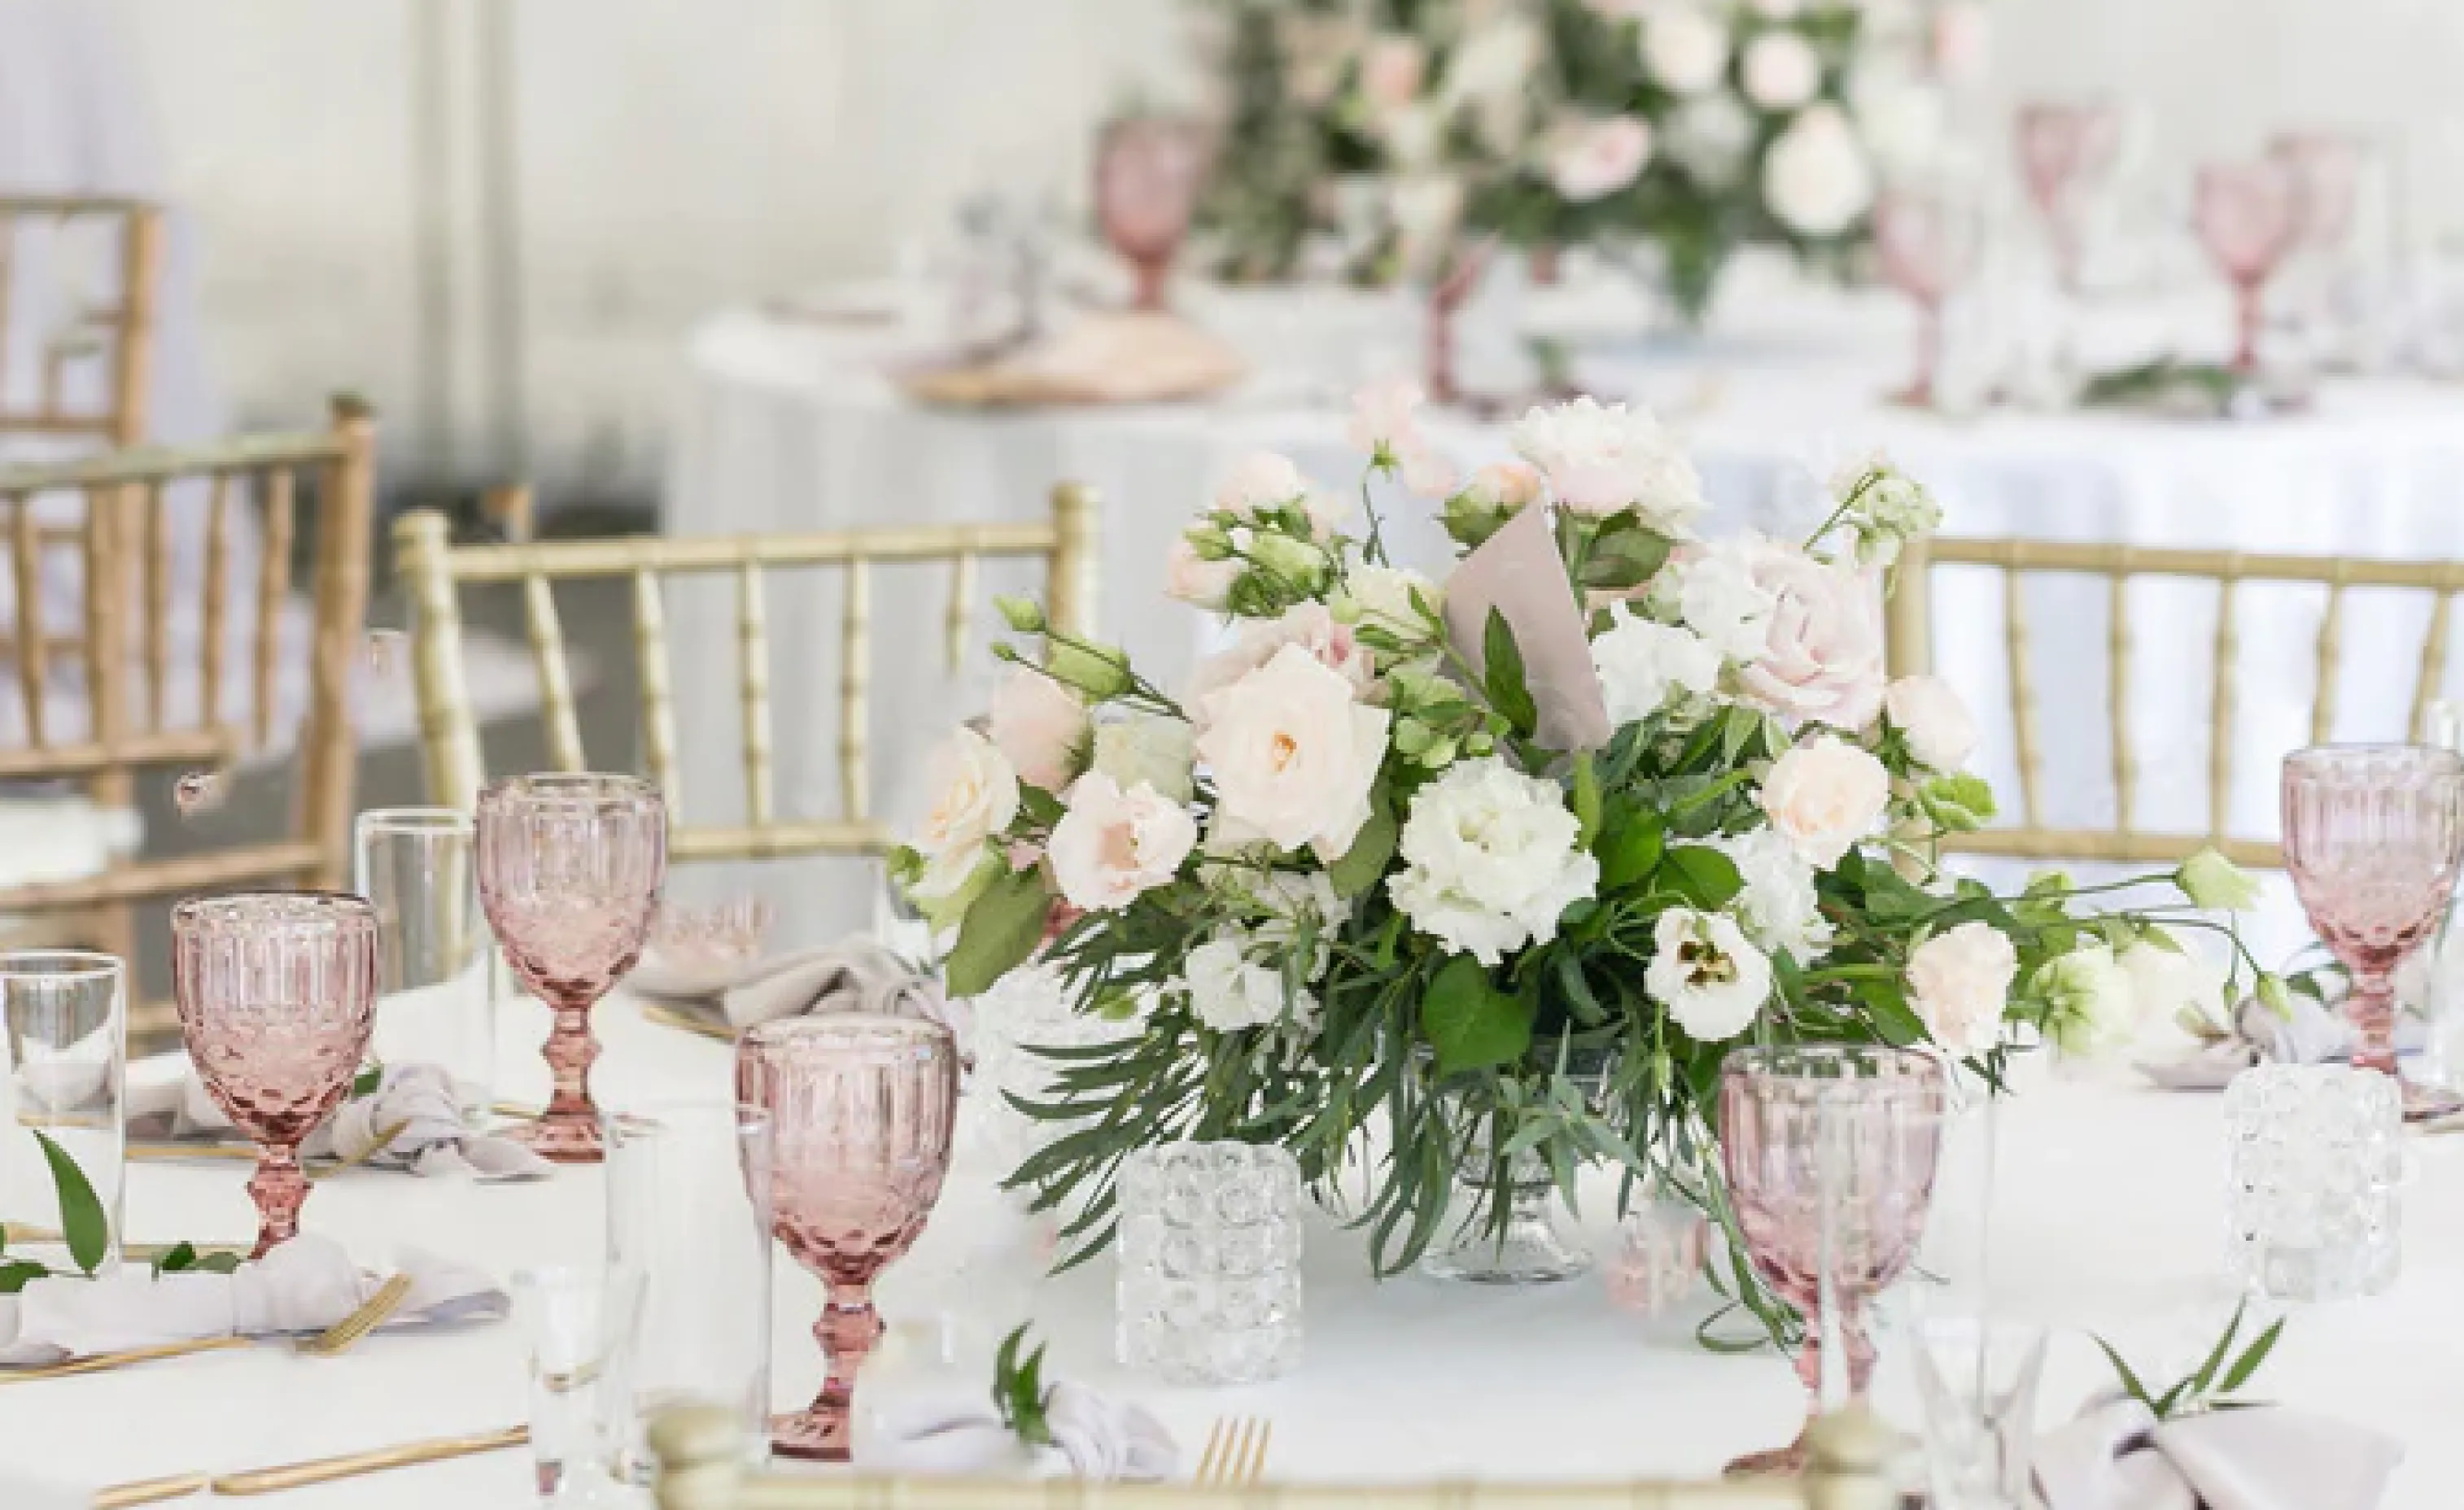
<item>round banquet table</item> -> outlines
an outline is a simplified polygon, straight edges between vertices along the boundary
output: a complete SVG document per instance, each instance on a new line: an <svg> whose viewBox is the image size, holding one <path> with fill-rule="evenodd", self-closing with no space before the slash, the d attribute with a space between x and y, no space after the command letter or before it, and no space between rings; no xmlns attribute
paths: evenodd
<svg viewBox="0 0 2464 1510"><path fill-rule="evenodd" d="M1548 1477L1713 1473L1732 1455L1786 1437L1803 1404L1792 1370L1773 1355L1716 1356L1692 1341L1708 1298L1649 1324L1613 1310L1596 1276L1526 1292L1453 1285L1414 1276L1374 1284L1354 1236L1320 1219L1308 1231L1305 1358L1295 1374L1273 1384L1218 1392L1168 1388L1128 1375L1111 1362L1110 1258L1039 1283L1029 1236L992 1188L997 1171L978 1147L962 1155L923 1241L882 1287L895 1338L940 1306L952 1306L984 1348L1022 1313L1052 1346L1048 1376L1079 1380L1151 1407L1175 1430L1191 1463L1213 1419L1260 1413L1273 1420L1272 1475L1325 1478ZM2232 1304L2220 1266L2224 1191L2219 1097L2148 1090L2121 1080L2045 1074L2006 1106L1991 1266L2013 1309L2060 1324L2044 1399L2059 1414L2109 1380L2084 1335L2090 1327L2168 1380L2191 1367ZM510 1322L453 1331L379 1335L334 1360L266 1346L0 1388L0 1474L77 1489L175 1473L236 1470L510 1425L524 1419L526 1385L520 1334ZM2447 1510L2464 1475L2464 1439L2452 1430L2451 1385L2464 1370L2464 1137L2411 1141L2400 1282L2378 1300L2299 1307L2255 1390L2265 1398L2375 1425L2408 1446L2386 1510ZM572 1168L540 1184L490 1186L356 1170L319 1184L306 1222L381 1265L397 1244L413 1244L506 1274L524 1264L598 1262L603 1217L600 1171ZM533 1502L527 1453L515 1450L291 1491L283 1510L517 1510ZM620 997L602 1008L601 1098L611 1105L725 1093L725 1046L647 1022ZM126 1204L131 1231L142 1239L237 1237L252 1224L236 1164L136 1165ZM801 1403L818 1384L815 1285L780 1256L773 1340L777 1400ZM545 1084L534 1054L544 1014L510 1013L504 1093L537 1098ZM1885 1334L1877 1400L1903 1426L1915 1421ZM889 1352L866 1389L921 1389L933 1375ZM973 1396L990 1381L980 1363L943 1377ZM1589 1203L1594 1236L1606 1235L1605 1199Z"/></svg>

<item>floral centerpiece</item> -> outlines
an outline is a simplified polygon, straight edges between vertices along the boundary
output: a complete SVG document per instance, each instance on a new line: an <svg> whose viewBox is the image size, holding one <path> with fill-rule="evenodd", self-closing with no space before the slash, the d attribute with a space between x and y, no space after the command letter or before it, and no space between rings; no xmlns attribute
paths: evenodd
<svg viewBox="0 0 2464 1510"><path fill-rule="evenodd" d="M2058 876L2007 898L1935 869L1931 842L1991 816L1989 788L1964 768L1975 732L1956 693L1934 678L1886 676L1881 602L1887 570L1938 515L1923 486L1879 460L1847 472L1829 520L1802 546L1758 536L1696 539L1704 496L1689 459L1648 415L1584 400L1529 413L1512 432L1521 460L1459 479L1416 428L1417 390L1396 385L1362 395L1352 432L1368 458L1355 510L1272 454L1243 463L1183 532L1166 572L1176 595L1229 615L1236 637L1177 697L1148 681L1117 648L1058 631L1032 602L1002 602L1011 628L1043 644L1040 658L1015 648L984 730L959 729L934 755L935 806L894 868L913 899L956 934L947 985L971 996L1040 953L1085 1013L1117 1019L1119 1038L1054 1052L1053 1092L1021 1106L1054 1131L1013 1180L1072 1215L1065 1236L1089 1252L1109 1233L1110 1177L1132 1149L1185 1137L1278 1143L1323 1187L1365 1165L1371 1192L1354 1210L1381 1273L1409 1265L1456 1230L1503 1235L1536 1190L1573 1196L1579 1169L1601 1164L1679 1193L1732 1231L1715 1149L1714 1086L1722 1058L1740 1041L1854 1040L1929 1046L1997 1082L2015 1034L2085 1048L2123 1030L2138 956L2175 950L2167 926L2220 927L2183 906L2080 916ZM1373 498L1402 485L1435 502L1466 558L1443 584L1387 560ZM2211 854L2167 876L2193 906L2242 901L2244 879ZM1775 1327L1787 1320L1738 1265L1746 1296Z"/></svg>

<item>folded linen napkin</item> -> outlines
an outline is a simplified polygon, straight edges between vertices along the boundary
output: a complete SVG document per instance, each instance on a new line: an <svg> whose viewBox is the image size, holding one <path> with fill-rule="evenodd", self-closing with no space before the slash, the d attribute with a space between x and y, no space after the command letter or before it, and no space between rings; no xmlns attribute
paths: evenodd
<svg viewBox="0 0 2464 1510"><path fill-rule="evenodd" d="M195 1271L156 1276L135 1269L100 1279L34 1279L15 1297L0 1297L0 1368L38 1367L87 1355L228 1335L263 1336L312 1333L329 1327L363 1304L388 1278L364 1272L331 1239L304 1233L227 1275ZM506 1292L480 1271L407 1247L398 1255L398 1270L411 1279L409 1294L381 1330L503 1317L510 1303Z"/></svg>
<svg viewBox="0 0 2464 1510"><path fill-rule="evenodd" d="M2174 1090L2220 1090L2243 1070L2260 1062L2317 1063L2342 1059L2350 1053L2351 1028L2338 1013L2309 996L2292 996L2290 1017L2281 1017L2255 999L2245 998L2236 1008L2225 1035L2168 1060L2141 1061L2137 1067L2158 1085ZM2427 1032L2420 1020L2406 1015L2397 1020L2397 1049L2402 1054L2421 1048Z"/></svg>
<svg viewBox="0 0 2464 1510"><path fill-rule="evenodd" d="M2037 1485L2048 1510L2374 1510L2403 1452L2401 1444L2373 1430L2273 1405L2216 1411L2159 1421L2143 1401L2107 1395L2094 1399L2076 1420L2041 1438L2033 1456Z"/></svg>
<svg viewBox="0 0 2464 1510"><path fill-rule="evenodd" d="M466 1173L482 1182L546 1178L555 1167L529 1149L508 1138L474 1132L466 1126L451 1078L440 1065L412 1063L387 1066L375 1091L346 1101L308 1139L301 1150L304 1157L330 1157L429 1175ZM229 1138L235 1129L191 1069L170 1083L129 1087L129 1129L134 1136L173 1140ZM382 1130L399 1127L392 1137L377 1148Z"/></svg>
<svg viewBox="0 0 2464 1510"><path fill-rule="evenodd" d="M986 1395L947 1394L901 1399L874 1410L859 1410L851 1446L853 1462L868 1471L939 1476L1012 1474L1038 1477L1073 1477L1102 1480L1153 1481L1170 1477L1178 1467L1178 1448L1169 1430L1151 1412L1084 1387L1064 1383L1053 1386L1045 1398L1045 1416L1055 1446L1028 1447L1003 1423Z"/></svg>
<svg viewBox="0 0 2464 1510"><path fill-rule="evenodd" d="M700 1004L715 997L717 1018L736 1032L784 1017L846 1012L921 1017L943 1024L965 1045L969 1018L962 1004L949 1001L937 981L870 937L855 934L830 946L763 960L748 960L731 975L715 980L703 973L676 970L648 952L627 982L629 988L706 1011ZM689 982L697 989L664 990Z"/></svg>

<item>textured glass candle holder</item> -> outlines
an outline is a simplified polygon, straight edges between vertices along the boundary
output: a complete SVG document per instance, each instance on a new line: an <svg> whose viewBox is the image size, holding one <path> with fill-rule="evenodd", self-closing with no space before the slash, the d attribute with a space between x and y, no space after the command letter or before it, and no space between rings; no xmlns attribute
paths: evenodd
<svg viewBox="0 0 2464 1510"><path fill-rule="evenodd" d="M1284 1149L1233 1143L1189 1143L1138 1150L1125 1160L1116 1182L1119 1207L1116 1351L1121 1362L1177 1385L1235 1385L1279 1378L1297 1364L1302 1344L1301 1183L1297 1163Z"/></svg>
<svg viewBox="0 0 2464 1510"><path fill-rule="evenodd" d="M2229 1266L2238 1283L2272 1298L2311 1301L2380 1294L2395 1280L2400 1259L2401 1092L2391 1076L2344 1066L2263 1064L2236 1076L2225 1094L2230 1166Z"/></svg>

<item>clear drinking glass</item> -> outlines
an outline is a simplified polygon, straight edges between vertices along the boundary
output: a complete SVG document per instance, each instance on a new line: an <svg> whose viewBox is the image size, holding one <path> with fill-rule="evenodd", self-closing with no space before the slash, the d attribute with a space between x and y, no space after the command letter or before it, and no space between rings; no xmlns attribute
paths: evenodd
<svg viewBox="0 0 2464 1510"><path fill-rule="evenodd" d="M117 1268L121 1245L124 1160L123 1106L126 1026L125 968L117 956L76 951L0 952L0 1222L9 1226L11 1248L51 1247L48 1237L33 1244L22 1238L23 1228L65 1234L56 1183L38 1132L73 1162L99 1199L108 1228L99 1273Z"/></svg>
<svg viewBox="0 0 2464 1510"><path fill-rule="evenodd" d="M1125 1158L1116 1180L1119 1215L1116 1293L1116 1351L1120 1362L1179 1385L1245 1385L1280 1377L1297 1364L1302 1344L1301 1182L1298 1165L1287 1149L1232 1142L1205 1142L1141 1149Z"/></svg>
<svg viewBox="0 0 2464 1510"><path fill-rule="evenodd" d="M2395 1082L2386 1075L2345 1066L2262 1063L2238 1074L2225 1094L2230 1167L2229 1267L2235 1280L2250 1289L2277 1299L2326 1300L2381 1294L2395 1280L2400 1258L2401 1098Z"/></svg>
<svg viewBox="0 0 2464 1510"><path fill-rule="evenodd" d="M2048 1344L2048 1330L2040 1325L1999 1320L1954 1298L1927 1295L1913 1299L1899 1330L1915 1380L1933 1510L2026 1510L2035 1503L2031 1488L2038 1383Z"/></svg>
<svg viewBox="0 0 2464 1510"><path fill-rule="evenodd" d="M379 975L374 1039L377 1057L386 1064L434 1063L450 1075L466 1122L476 1128L487 1117L493 1101L497 1003L495 948L478 900L474 821L467 814L445 808L398 808L368 811L358 818L356 888L374 908L379 921Z"/></svg>
<svg viewBox="0 0 2464 1510"><path fill-rule="evenodd" d="M562 1266L517 1270L512 1283L514 1316L526 1343L530 1387L530 1437L538 1494L543 1503L571 1505L605 1501L614 1479L607 1467L615 1458L605 1428L610 1413L603 1408L610 1365L639 1314L639 1286L627 1275Z"/></svg>
<svg viewBox="0 0 2464 1510"><path fill-rule="evenodd" d="M772 1152L769 1116L759 1107L709 1102L653 1104L605 1117L608 1272L639 1284L639 1320L619 1342L604 1401L617 1477L637 1484L649 1482L653 1464L641 1434L645 1423L661 1409L679 1404L715 1405L737 1412L755 1461L765 1455L769 1401Z"/></svg>
<svg viewBox="0 0 2464 1510"><path fill-rule="evenodd" d="M1708 1236L1706 1220L1699 1208L1672 1196L1662 1195L1643 1204L1620 1220L1617 1243L1603 1264L1603 1276L1612 1304L1620 1310L1646 1319L1661 1315L1687 1298L1696 1287L1704 1265Z"/></svg>

